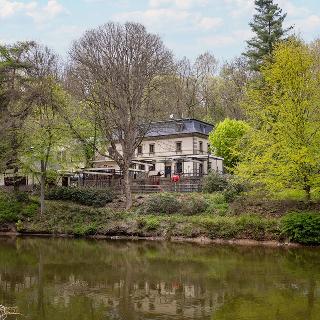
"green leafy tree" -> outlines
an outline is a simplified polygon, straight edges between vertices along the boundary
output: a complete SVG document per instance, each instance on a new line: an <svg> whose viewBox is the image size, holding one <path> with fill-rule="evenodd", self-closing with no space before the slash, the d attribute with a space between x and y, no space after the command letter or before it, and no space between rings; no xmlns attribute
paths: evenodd
<svg viewBox="0 0 320 320"><path fill-rule="evenodd" d="M226 119L218 124L217 128L210 133L209 138L211 148L215 155L219 156L224 158L224 164L228 170L232 170L237 164L239 160L239 156L238 147L241 140L244 135L248 132L250 128L248 124L243 121L226 118Z"/></svg>
<svg viewBox="0 0 320 320"><path fill-rule="evenodd" d="M68 134L58 111L61 104L63 104L63 91L59 84L59 65L57 56L51 50L46 47L35 45L33 49L29 52L27 59L31 67L28 72L32 80L30 88L30 94L31 110L29 115L24 122L23 131L28 138L25 144L25 149L21 156L21 162L28 166L39 177L40 183L40 194L41 214L45 209L44 197L45 195L45 187L49 169L52 169L54 151L62 141L63 135L67 136Z"/></svg>
<svg viewBox="0 0 320 320"><path fill-rule="evenodd" d="M256 13L253 18L253 21L249 24L255 35L251 40L247 41L248 47L247 51L244 54L249 60L250 67L255 71L259 71L261 65L266 58L271 57L271 55L277 42L284 39L286 35L293 27L283 28L283 23L287 15L282 13L282 9L272 0L255 0L255 7Z"/></svg>
<svg viewBox="0 0 320 320"><path fill-rule="evenodd" d="M312 188L319 187L320 183L319 169L320 159L320 110L319 106L320 96L320 75L319 60L315 58L314 52L310 47L295 39L278 44L273 55L273 62L269 62L261 69L262 81L259 85L255 83L248 90L245 106L253 129L250 132L247 145L244 150L242 160L239 164L236 171L243 179L252 181L264 186L271 191L277 191L286 188L292 188L305 191L306 197L310 201Z"/></svg>

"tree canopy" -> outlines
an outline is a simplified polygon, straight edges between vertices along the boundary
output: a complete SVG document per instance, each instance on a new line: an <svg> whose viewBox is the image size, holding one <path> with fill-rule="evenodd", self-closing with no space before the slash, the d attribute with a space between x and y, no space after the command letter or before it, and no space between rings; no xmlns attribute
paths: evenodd
<svg viewBox="0 0 320 320"><path fill-rule="evenodd" d="M210 133L209 138L211 149L215 155L219 156L224 158L224 164L227 169L232 170L236 166L239 161L239 152L238 147L241 140L244 135L248 132L250 128L248 124L243 121L226 118L226 119L219 123L216 129L215 129Z"/></svg>
<svg viewBox="0 0 320 320"><path fill-rule="evenodd" d="M243 178L262 184L272 191L288 188L295 188L305 191L307 199L309 199L312 188L319 186L320 180L319 174L320 152L319 146L320 142L320 110L319 106L320 96L320 77L319 60L315 59L313 49L295 38L277 45L273 54L273 62L268 62L261 70L263 79L259 85L254 82L248 90L245 106L252 128L246 149L244 151L242 160L237 168L236 173Z"/></svg>

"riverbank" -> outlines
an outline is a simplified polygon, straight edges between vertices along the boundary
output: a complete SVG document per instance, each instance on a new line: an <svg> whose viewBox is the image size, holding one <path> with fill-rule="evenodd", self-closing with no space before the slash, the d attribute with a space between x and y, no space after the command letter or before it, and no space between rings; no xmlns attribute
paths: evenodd
<svg viewBox="0 0 320 320"><path fill-rule="evenodd" d="M71 237L150 239L197 242L202 243L226 243L250 245L259 243L275 246L297 243L311 245L320 244L320 216L316 204L307 209L300 202L294 207L292 202L288 203L278 202L258 202L238 200L228 204L220 194L210 195L197 194L191 195L158 194L149 196L136 196L133 209L125 212L120 198L115 199L106 206L100 208L81 205L68 201L46 200L46 212L40 216L35 200L30 203L20 204L20 211L17 215L9 214L6 222L2 211L2 221L0 225L0 232L21 235L43 235Z"/></svg>
<svg viewBox="0 0 320 320"><path fill-rule="evenodd" d="M175 243L192 243L202 245L208 245L212 244L219 245L232 245L250 247L260 247L258 246L267 247L280 247L284 248L286 247L291 248L304 247L304 245L298 243L282 241L270 240L261 240L239 239L225 239L219 238L215 239L211 239L203 236L194 238L180 237L163 237L159 236L155 237L131 236L110 236L98 234L93 235L89 235L83 236L81 238L89 240L108 240L135 241L141 241L160 242L167 241ZM44 233L26 233L14 231L4 232L0 232L0 237L19 238L65 238L74 239L80 237L70 234ZM318 245L313 247L319 247Z"/></svg>

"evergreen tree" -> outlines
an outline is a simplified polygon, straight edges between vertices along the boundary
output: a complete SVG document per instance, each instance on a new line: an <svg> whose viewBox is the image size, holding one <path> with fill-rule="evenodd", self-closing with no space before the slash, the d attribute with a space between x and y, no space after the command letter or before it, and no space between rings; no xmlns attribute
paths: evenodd
<svg viewBox="0 0 320 320"><path fill-rule="evenodd" d="M255 35L251 40L247 41L248 48L244 55L248 58L251 69L255 71L259 71L261 65L265 58L270 57L276 43L284 38L288 31L292 29L292 26L286 29L283 28L283 22L287 15L282 13L282 9L272 0L255 0L255 5L256 13L253 18L253 22L249 24Z"/></svg>

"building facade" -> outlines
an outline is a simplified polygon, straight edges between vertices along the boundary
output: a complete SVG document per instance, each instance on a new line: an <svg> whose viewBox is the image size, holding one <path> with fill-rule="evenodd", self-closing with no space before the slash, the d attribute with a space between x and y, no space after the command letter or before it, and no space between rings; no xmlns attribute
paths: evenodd
<svg viewBox="0 0 320 320"><path fill-rule="evenodd" d="M150 128L136 151L131 168L132 173L138 173L143 172L149 175L169 177L175 174L187 176L201 176L206 174L211 170L223 173L223 159L215 156L211 154L208 137L213 128L211 124L195 119L179 119L177 120L172 120L155 122L150 125ZM115 172L119 171L119 166L109 157L98 156L94 162L94 166L93 171ZM121 152L121 147L119 143L116 148Z"/></svg>

